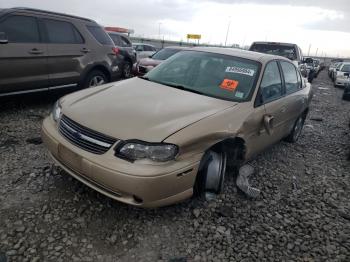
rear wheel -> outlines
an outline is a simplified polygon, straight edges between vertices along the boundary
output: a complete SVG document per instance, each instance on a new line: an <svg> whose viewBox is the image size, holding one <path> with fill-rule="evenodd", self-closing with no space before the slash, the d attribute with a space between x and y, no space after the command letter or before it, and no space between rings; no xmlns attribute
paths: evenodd
<svg viewBox="0 0 350 262"><path fill-rule="evenodd" d="M294 143L298 140L300 136L304 125L306 115L305 117L304 113L303 115L299 116L295 123L291 132L285 139L287 142Z"/></svg>
<svg viewBox="0 0 350 262"><path fill-rule="evenodd" d="M132 69L132 65L129 61L125 61L123 68L123 78L129 78L133 75L131 73Z"/></svg>
<svg viewBox="0 0 350 262"><path fill-rule="evenodd" d="M212 150L208 150L205 154L202 159L197 176L197 179L195 187L195 192L198 196L208 198L208 196L219 194L223 188L226 170L226 166L227 156L225 152L219 152Z"/></svg>
<svg viewBox="0 0 350 262"><path fill-rule="evenodd" d="M84 88L95 87L104 84L108 82L108 80L106 76L102 71L98 70L93 70L93 71L89 73L84 82L83 87Z"/></svg>

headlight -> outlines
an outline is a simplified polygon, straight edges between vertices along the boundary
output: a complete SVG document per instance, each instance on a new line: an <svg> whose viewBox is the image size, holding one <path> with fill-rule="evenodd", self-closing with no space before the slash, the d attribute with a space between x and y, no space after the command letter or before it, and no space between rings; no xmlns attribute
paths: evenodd
<svg viewBox="0 0 350 262"><path fill-rule="evenodd" d="M127 142L121 146L116 149L116 156L127 159L128 160L133 161L141 159L149 159L153 161L162 162L169 161L175 158L178 152L178 148L176 145L161 143L148 143L140 141L134 142Z"/></svg>
<svg viewBox="0 0 350 262"><path fill-rule="evenodd" d="M52 116L54 121L57 122L60 118L62 113L62 109L60 104L58 100L54 105L52 111Z"/></svg>

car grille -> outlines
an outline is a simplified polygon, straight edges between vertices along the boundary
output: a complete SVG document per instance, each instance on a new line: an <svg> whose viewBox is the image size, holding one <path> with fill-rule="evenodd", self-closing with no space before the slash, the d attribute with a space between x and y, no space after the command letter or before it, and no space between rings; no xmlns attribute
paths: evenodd
<svg viewBox="0 0 350 262"><path fill-rule="evenodd" d="M116 139L110 137L85 127L77 123L64 115L60 118L59 126L59 130L62 135L73 144L89 152L96 154L102 154L107 152L117 141Z"/></svg>

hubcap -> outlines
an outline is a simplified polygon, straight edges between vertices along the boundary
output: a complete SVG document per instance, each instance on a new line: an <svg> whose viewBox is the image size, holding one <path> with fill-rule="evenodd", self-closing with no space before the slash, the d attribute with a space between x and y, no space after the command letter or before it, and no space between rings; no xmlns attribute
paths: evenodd
<svg viewBox="0 0 350 262"><path fill-rule="evenodd" d="M105 82L104 78L101 76L95 76L90 80L89 87L94 87L104 84Z"/></svg>
<svg viewBox="0 0 350 262"><path fill-rule="evenodd" d="M210 154L206 170L206 171L205 192L219 193L222 188L224 177L226 165L225 160L225 156L224 158L223 154L212 152L208 153Z"/></svg>

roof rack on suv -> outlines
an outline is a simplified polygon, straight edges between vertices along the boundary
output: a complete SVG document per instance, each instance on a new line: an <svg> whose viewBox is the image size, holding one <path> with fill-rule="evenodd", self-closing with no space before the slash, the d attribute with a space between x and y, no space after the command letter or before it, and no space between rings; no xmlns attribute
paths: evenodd
<svg viewBox="0 0 350 262"><path fill-rule="evenodd" d="M29 11L41 13L56 15L61 16L72 18L79 19L91 22L93 22L95 21L87 18L72 15L56 12L44 10L32 8L20 7L15 7L10 9L18 10Z"/></svg>

